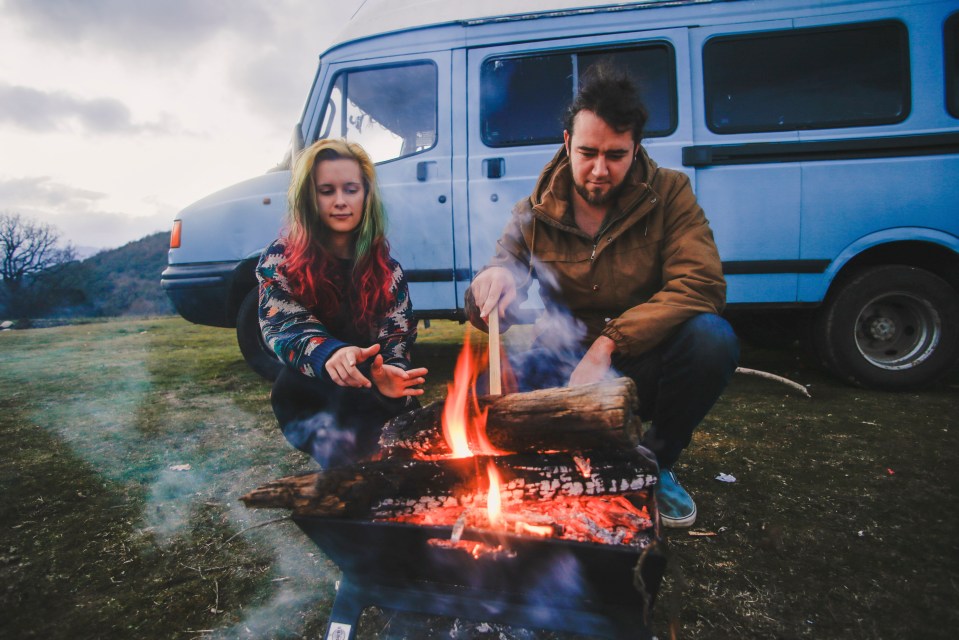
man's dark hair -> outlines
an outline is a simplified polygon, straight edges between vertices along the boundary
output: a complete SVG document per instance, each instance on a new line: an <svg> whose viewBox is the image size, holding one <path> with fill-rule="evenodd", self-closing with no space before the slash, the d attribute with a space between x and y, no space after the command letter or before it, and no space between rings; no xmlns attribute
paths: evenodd
<svg viewBox="0 0 959 640"><path fill-rule="evenodd" d="M638 145L642 139L644 127L648 118L648 113L640 98L638 88L627 72L615 68L605 63L599 63L590 67L583 76L579 91L567 110L564 128L572 135L575 116L582 110L592 111L617 132L632 131L634 142Z"/></svg>

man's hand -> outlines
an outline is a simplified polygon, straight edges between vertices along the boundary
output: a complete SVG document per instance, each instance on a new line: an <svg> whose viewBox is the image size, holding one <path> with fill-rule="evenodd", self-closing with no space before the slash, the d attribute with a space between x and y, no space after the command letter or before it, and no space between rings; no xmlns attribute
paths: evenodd
<svg viewBox="0 0 959 640"><path fill-rule="evenodd" d="M611 365L611 356L615 349L615 343L609 338L605 336L599 336L591 346L571 374L568 386L578 386L600 381L609 376Z"/></svg>
<svg viewBox="0 0 959 640"><path fill-rule="evenodd" d="M357 364L362 363L379 352L380 344L374 344L369 347L363 348L352 346L343 347L334 352L325 365L326 370L335 384L346 387L369 388L372 383L357 369Z"/></svg>
<svg viewBox="0 0 959 640"><path fill-rule="evenodd" d="M425 383L425 376L429 371L425 368L419 368L407 370L392 365L384 364L382 356L377 355L371 367L370 373L373 383L382 395L391 398L398 398L406 396L416 396L424 394L424 389L415 387Z"/></svg>
<svg viewBox="0 0 959 640"><path fill-rule="evenodd" d="M492 267L479 273L471 284L470 288L475 302L480 310L480 316L485 319L498 304L500 317L504 317L506 308L516 299L517 293L516 282L508 270L502 267Z"/></svg>

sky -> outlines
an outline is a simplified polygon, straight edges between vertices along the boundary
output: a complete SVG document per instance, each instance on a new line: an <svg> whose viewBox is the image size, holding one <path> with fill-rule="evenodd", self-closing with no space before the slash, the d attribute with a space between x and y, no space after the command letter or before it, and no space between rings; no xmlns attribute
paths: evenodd
<svg viewBox="0 0 959 640"><path fill-rule="evenodd" d="M0 0L0 213L14 213L55 226L62 238L87 255L96 249L113 248L158 231L169 231L176 212L201 197L272 168L282 158L310 87L319 56L364 0L59 0Z"/></svg>

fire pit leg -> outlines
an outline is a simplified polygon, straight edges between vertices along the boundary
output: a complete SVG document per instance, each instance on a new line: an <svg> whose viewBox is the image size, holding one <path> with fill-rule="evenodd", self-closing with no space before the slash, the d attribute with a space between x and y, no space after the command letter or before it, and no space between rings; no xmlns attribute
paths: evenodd
<svg viewBox="0 0 959 640"><path fill-rule="evenodd" d="M368 605L367 599L362 589L356 587L344 575L339 584L331 612L327 630L324 636L324 640L355 640L357 626L363 609Z"/></svg>

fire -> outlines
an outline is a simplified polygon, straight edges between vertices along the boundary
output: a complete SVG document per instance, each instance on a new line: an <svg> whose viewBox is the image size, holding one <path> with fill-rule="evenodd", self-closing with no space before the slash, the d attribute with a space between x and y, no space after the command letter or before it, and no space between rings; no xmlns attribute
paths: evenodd
<svg viewBox="0 0 959 640"><path fill-rule="evenodd" d="M452 458L487 456L486 474L488 479L485 515L480 504L473 507L455 504L432 507L427 516L414 516L397 520L435 524L449 523L452 527L451 539L443 543L463 549L477 557L498 552L499 548L490 550L480 543L461 539L464 531L470 527L512 532L521 535L618 544L631 543L639 532L648 530L652 525L647 512L638 510L623 497L566 497L516 506L514 498L506 506L501 489L505 484L493 458L509 453L495 448L486 435L488 408L481 408L478 401L477 380L479 373L488 367L488 355L481 350L475 350L470 341L470 331L467 327L462 348L456 363L453 382L449 384L442 417L442 430ZM581 477L588 478L593 474L590 459L578 454L573 460ZM504 373L504 392L515 389L515 380L508 368ZM481 486L482 481L478 478L476 484Z"/></svg>
<svg viewBox="0 0 959 640"><path fill-rule="evenodd" d="M504 524L500 491L501 477L492 459L488 461L487 469L489 480L489 487L487 501L487 509L490 527L496 529L504 528Z"/></svg>
<svg viewBox="0 0 959 640"><path fill-rule="evenodd" d="M477 401L476 382L479 372L485 368L488 358L484 358L482 352L474 352L470 342L469 328L464 336L464 344L456 363L453 382L448 385L448 392L443 414L442 423L444 437L452 452L452 458L470 457L476 455L501 455L506 453L495 448L489 441L486 435L486 424L488 409L480 409Z"/></svg>

